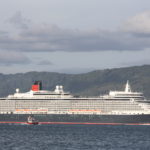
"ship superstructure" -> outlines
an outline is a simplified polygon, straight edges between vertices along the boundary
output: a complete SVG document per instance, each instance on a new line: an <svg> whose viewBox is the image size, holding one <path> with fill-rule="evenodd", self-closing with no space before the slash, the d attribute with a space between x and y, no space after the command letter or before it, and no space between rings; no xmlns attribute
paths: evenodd
<svg viewBox="0 0 150 150"><path fill-rule="evenodd" d="M95 97L75 97L71 94L69 92L65 92L62 85L57 85L54 91L48 91L42 89L42 83L38 81L34 83L34 84L29 92L24 93L20 93L18 88L16 89L16 93L5 98L0 98L0 120L9 120L10 118L18 121L24 119L22 118L27 118L27 115L34 114L36 118L40 121L53 121L60 122L58 121L67 122L124 122L150 122L150 105L149 101L145 99L142 93L138 92L132 92L128 80L124 91L110 91L108 95L101 96Z"/></svg>
<svg viewBox="0 0 150 150"><path fill-rule="evenodd" d="M14 95L9 95L7 98L7 100L11 99L12 100L21 99L19 100L28 99L32 100L36 99L35 100L41 99L45 100L46 99L59 99L72 98L73 96L68 92L64 92L63 87L62 85L57 85L54 91L42 90L42 83L40 81L36 81L32 86L31 90L30 91L25 93L20 93L19 91L21 90L17 89L16 88L16 93L12 94Z"/></svg>
<svg viewBox="0 0 150 150"><path fill-rule="evenodd" d="M145 100L145 98L143 94L144 93L138 92L132 92L131 87L129 83L129 82L128 80L125 86L125 90L123 91L111 91L110 90L109 95L105 95L101 97L103 98L106 99L113 99L116 100L114 99L119 100L130 100L128 99L133 100Z"/></svg>

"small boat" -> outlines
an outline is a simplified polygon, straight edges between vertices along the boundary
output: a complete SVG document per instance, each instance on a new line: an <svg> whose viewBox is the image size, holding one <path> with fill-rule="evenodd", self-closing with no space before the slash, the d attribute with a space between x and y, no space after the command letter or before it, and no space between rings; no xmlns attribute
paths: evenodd
<svg viewBox="0 0 150 150"><path fill-rule="evenodd" d="M36 125L40 123L36 120L35 119L34 117L30 116L27 118L27 124L32 125Z"/></svg>

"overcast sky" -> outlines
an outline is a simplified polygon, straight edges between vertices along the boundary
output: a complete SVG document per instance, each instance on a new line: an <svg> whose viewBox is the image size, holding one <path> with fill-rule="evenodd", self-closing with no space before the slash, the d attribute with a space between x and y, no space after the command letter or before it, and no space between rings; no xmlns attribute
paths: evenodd
<svg viewBox="0 0 150 150"><path fill-rule="evenodd" d="M91 71L96 69L100 69L122 67L139 65L150 64L150 0L0 0L0 73L13 73L33 71L50 71L69 73L81 73Z"/></svg>

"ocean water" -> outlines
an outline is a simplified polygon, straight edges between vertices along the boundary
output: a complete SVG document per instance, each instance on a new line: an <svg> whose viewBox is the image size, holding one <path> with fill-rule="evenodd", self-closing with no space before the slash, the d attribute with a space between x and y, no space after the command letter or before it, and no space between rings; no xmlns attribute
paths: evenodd
<svg viewBox="0 0 150 150"><path fill-rule="evenodd" d="M126 126L100 125L18 125L0 124L0 150L150 150L150 126Z"/></svg>

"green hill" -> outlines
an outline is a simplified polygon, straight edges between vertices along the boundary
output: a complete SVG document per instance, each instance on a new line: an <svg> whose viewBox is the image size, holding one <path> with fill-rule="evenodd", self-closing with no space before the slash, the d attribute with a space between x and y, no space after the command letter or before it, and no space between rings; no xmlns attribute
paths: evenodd
<svg viewBox="0 0 150 150"><path fill-rule="evenodd" d="M19 88L21 92L25 92L29 90L30 89L32 84L35 80L39 80L42 81L43 85L43 89L50 90L54 90L55 86L58 85L63 85L65 90L77 95L84 95L88 96L93 95L98 95L107 93L110 90L122 90L124 89L124 85L128 79L130 81L133 91L139 91L143 92L146 97L150 99L150 65L143 65L145 66L140 66L123 68L109 69L101 70L97 70L92 72L81 74L74 75L72 74L65 74L49 72L35 72L21 73L5 75L6 74L0 74L0 96L6 96L6 95L14 93L16 88Z"/></svg>

